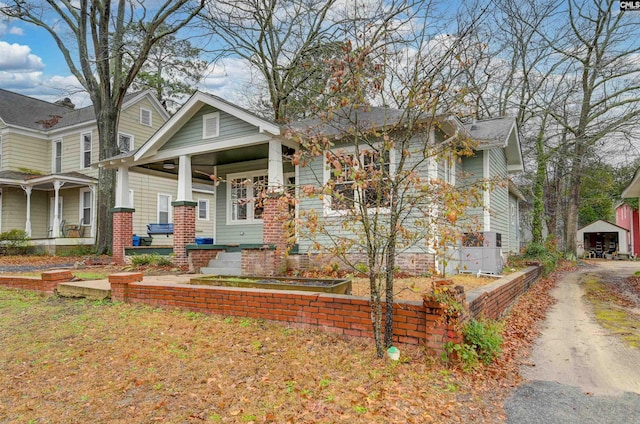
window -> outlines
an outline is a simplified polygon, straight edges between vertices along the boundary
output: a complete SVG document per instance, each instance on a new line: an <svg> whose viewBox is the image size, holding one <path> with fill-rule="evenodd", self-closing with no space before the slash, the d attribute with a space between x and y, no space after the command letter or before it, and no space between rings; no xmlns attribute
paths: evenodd
<svg viewBox="0 0 640 424"><path fill-rule="evenodd" d="M86 225L90 225L92 221L92 198L90 189L83 189L80 193L80 214L81 224Z"/></svg>
<svg viewBox="0 0 640 424"><path fill-rule="evenodd" d="M327 201L326 205L329 213L349 210L354 208L356 202L361 202L368 207L383 206L388 206L390 201L388 192L385 188L385 183L388 183L391 171L392 153L388 151L384 153L384 160L381 160L379 151L373 150L360 151L358 155L351 149L344 152L334 152L330 159L324 158L329 162L326 167L325 182L332 187L331 195L326 197ZM366 180L359 184L365 187L356 190L356 180L361 169L372 179L367 180L374 183L369 185L365 184ZM378 202L378 192L381 196Z"/></svg>
<svg viewBox="0 0 640 424"><path fill-rule="evenodd" d="M133 136L128 134L120 133L118 135L118 147L121 153L128 152L132 150L133 150Z"/></svg>
<svg viewBox="0 0 640 424"><path fill-rule="evenodd" d="M148 126L152 126L152 114L151 110L143 108L140 108L140 123L143 125Z"/></svg>
<svg viewBox="0 0 640 424"><path fill-rule="evenodd" d="M62 139L58 139L53 141L52 149L53 157L53 173L58 173L62 172Z"/></svg>
<svg viewBox="0 0 640 424"><path fill-rule="evenodd" d="M447 154L443 161L444 181L449 184L455 185L455 157L451 154Z"/></svg>
<svg viewBox="0 0 640 424"><path fill-rule="evenodd" d="M250 223L261 220L264 209L262 199L263 193L267 186L267 171L263 170L244 174L231 174L227 176L228 181L227 185L228 223Z"/></svg>
<svg viewBox="0 0 640 424"><path fill-rule="evenodd" d="M158 193L157 216L157 223L172 223L171 208L172 196L168 194L164 194Z"/></svg>
<svg viewBox="0 0 640 424"><path fill-rule="evenodd" d="M203 138L211 138L218 137L219 133L219 111L214 113L207 114L203 116Z"/></svg>
<svg viewBox="0 0 640 424"><path fill-rule="evenodd" d="M81 149L82 155L82 168L89 168L91 164L92 137L92 133L86 133L81 135L82 141Z"/></svg>
<svg viewBox="0 0 640 424"><path fill-rule="evenodd" d="M209 220L209 200L207 199L199 199L198 202L198 220Z"/></svg>

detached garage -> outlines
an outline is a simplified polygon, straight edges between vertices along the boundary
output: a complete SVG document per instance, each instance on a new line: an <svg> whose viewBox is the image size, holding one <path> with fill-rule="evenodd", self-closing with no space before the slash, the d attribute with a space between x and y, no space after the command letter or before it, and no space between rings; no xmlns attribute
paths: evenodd
<svg viewBox="0 0 640 424"><path fill-rule="evenodd" d="M602 258L611 258L617 255L628 257L629 253L629 232L624 228L603 220L598 220L578 230L577 235L577 252L578 256L586 256Z"/></svg>

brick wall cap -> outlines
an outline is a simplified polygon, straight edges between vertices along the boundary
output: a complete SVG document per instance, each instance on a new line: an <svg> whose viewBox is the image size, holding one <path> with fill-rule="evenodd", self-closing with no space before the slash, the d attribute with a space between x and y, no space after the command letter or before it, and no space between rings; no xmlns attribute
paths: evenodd
<svg viewBox="0 0 640 424"><path fill-rule="evenodd" d="M135 208L119 207L109 208L109 212L114 213L118 213L122 212L131 213L135 212Z"/></svg>

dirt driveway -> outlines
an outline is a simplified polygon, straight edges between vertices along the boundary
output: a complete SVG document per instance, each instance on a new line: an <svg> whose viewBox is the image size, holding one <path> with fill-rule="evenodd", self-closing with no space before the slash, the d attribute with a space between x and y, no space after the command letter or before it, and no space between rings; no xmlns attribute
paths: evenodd
<svg viewBox="0 0 640 424"><path fill-rule="evenodd" d="M551 293L558 302L550 310L543 324L542 332L533 349L528 364L523 365L522 376L530 381L522 385L505 405L509 417L508 422L518 423L537 422L554 423L617 423L640 422L640 348L630 347L601 326L595 319L592 305L585 300L584 282L588 279L597 279L614 283L620 282L640 269L640 262L602 261L591 266L581 267L578 271L565 275Z"/></svg>

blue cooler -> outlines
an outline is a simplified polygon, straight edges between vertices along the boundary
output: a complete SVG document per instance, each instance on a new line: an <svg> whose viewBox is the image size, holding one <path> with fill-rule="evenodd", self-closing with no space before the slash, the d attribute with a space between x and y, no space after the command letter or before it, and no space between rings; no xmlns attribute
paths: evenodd
<svg viewBox="0 0 640 424"><path fill-rule="evenodd" d="M195 239L196 244L200 245L205 244L213 245L213 238L197 237Z"/></svg>
<svg viewBox="0 0 640 424"><path fill-rule="evenodd" d="M140 246L141 237L136 235L133 235L132 238L132 245L135 246Z"/></svg>

